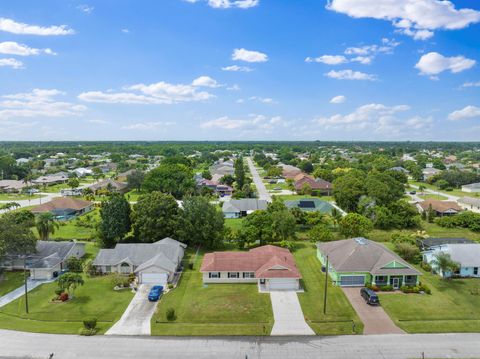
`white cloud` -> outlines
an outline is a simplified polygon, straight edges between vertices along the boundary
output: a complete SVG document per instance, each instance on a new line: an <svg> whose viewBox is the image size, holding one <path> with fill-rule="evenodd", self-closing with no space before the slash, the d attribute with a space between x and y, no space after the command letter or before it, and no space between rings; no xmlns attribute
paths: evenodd
<svg viewBox="0 0 480 359"><path fill-rule="evenodd" d="M42 53L50 55L57 55L52 50L48 48L44 49L31 48L26 45L11 41L5 42L0 42L0 54L5 54L21 56L25 56L38 55Z"/></svg>
<svg viewBox="0 0 480 359"><path fill-rule="evenodd" d="M223 71L240 72L251 72L255 70L249 67L245 66L232 65L232 66L221 67Z"/></svg>
<svg viewBox="0 0 480 359"><path fill-rule="evenodd" d="M171 84L164 81L151 84L137 84L123 87L124 92L104 91L94 91L84 92L78 95L79 99L87 102L129 104L173 104L185 102L203 101L216 97L208 92L199 90L198 86L182 84Z"/></svg>
<svg viewBox="0 0 480 359"><path fill-rule="evenodd" d="M0 67L10 67L14 69L19 69L23 67L23 63L13 58L0 58Z"/></svg>
<svg viewBox="0 0 480 359"><path fill-rule="evenodd" d="M324 75L330 78L342 80L363 80L374 81L376 80L376 76L371 74L364 73L359 71L354 71L350 69L346 70L335 71L333 70Z"/></svg>
<svg viewBox="0 0 480 359"><path fill-rule="evenodd" d="M99 125L105 125L110 123L109 121L98 119L91 119L86 121L89 123Z"/></svg>
<svg viewBox="0 0 480 359"><path fill-rule="evenodd" d="M66 25L52 26L44 27L35 25L31 25L17 22L11 19L4 18L0 18L0 31L3 31L16 34L30 35L49 36L55 36L70 35L75 33L75 31Z"/></svg>
<svg viewBox="0 0 480 359"><path fill-rule="evenodd" d="M335 104L341 104L345 102L346 101L346 97L344 95L341 95L333 97L330 101L330 103Z"/></svg>
<svg viewBox="0 0 480 359"><path fill-rule="evenodd" d="M123 28L122 27L121 32L129 34L127 33L130 33L130 30L127 28Z"/></svg>
<svg viewBox="0 0 480 359"><path fill-rule="evenodd" d="M86 4L82 4L77 6L77 9L87 14L89 14L93 12L94 8L93 6L90 6Z"/></svg>
<svg viewBox="0 0 480 359"><path fill-rule="evenodd" d="M448 70L452 73L458 73L469 69L475 65L476 61L471 59L466 58L463 56L446 57L436 52L430 52L430 53L423 55L415 66L420 71L422 75L428 75L432 76L440 74L440 73Z"/></svg>
<svg viewBox="0 0 480 359"><path fill-rule="evenodd" d="M314 58L310 57L306 57L305 61L310 63L313 62L322 63L330 65L340 65L338 64L346 63L347 61L346 57L341 55L324 55Z"/></svg>
<svg viewBox="0 0 480 359"><path fill-rule="evenodd" d="M246 9L254 7L258 5L259 4L259 0L203 0L206 1L209 6L213 8L219 8L223 9L234 8ZM200 0L184 0L191 3L196 3L202 1Z"/></svg>
<svg viewBox="0 0 480 359"><path fill-rule="evenodd" d="M136 123L128 125L123 126L120 128L126 130L147 131L153 131L162 130L166 128L175 124L175 122L169 122L158 121L154 122L150 122Z"/></svg>
<svg viewBox="0 0 480 359"><path fill-rule="evenodd" d="M433 36L433 31L439 29L452 30L461 29L480 21L480 12L475 10L466 8L462 9L456 9L454 4L450 1L430 0L328 0L327 9L342 13L354 18L371 18L391 21L400 33L413 37L418 40L425 40Z"/></svg>
<svg viewBox="0 0 480 359"><path fill-rule="evenodd" d="M239 85L237 84L235 84L231 86L226 88L229 91L239 91L241 89Z"/></svg>
<svg viewBox="0 0 480 359"><path fill-rule="evenodd" d="M77 116L87 109L85 106L56 100L56 98L64 93L55 89L35 89L31 92L27 93L20 93L8 95L3 95L0 104L0 120L15 118L58 117Z"/></svg>
<svg viewBox="0 0 480 359"><path fill-rule="evenodd" d="M480 81L476 82L467 82L462 85L462 87L466 88L471 87L480 87Z"/></svg>
<svg viewBox="0 0 480 359"><path fill-rule="evenodd" d="M448 119L452 121L457 121L467 119L476 118L480 118L480 108L475 106L466 106L465 108L453 112L448 115Z"/></svg>
<svg viewBox="0 0 480 359"><path fill-rule="evenodd" d="M265 132L270 132L275 129L281 127L289 127L290 123L284 120L279 116L268 117L263 115L252 114L244 118L237 119L226 116L211 120L202 123L200 127L204 129L212 129L212 128L224 130L260 131Z"/></svg>
<svg viewBox="0 0 480 359"><path fill-rule="evenodd" d="M243 61L252 63L257 62L267 62L269 57L265 54L257 51L252 51L242 48L238 49L237 47L232 54L232 60Z"/></svg>
<svg viewBox="0 0 480 359"><path fill-rule="evenodd" d="M208 76L201 76L192 81L192 86L199 87L208 87L212 88L219 87L222 85L219 85L217 81L212 78Z"/></svg>

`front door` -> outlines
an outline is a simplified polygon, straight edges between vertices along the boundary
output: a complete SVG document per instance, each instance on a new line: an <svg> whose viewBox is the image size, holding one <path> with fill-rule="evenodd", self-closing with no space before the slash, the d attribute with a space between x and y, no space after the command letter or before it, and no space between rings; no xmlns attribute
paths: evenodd
<svg viewBox="0 0 480 359"><path fill-rule="evenodd" d="M400 287L400 279L398 278L392 278L393 280L392 285L394 289L399 289Z"/></svg>

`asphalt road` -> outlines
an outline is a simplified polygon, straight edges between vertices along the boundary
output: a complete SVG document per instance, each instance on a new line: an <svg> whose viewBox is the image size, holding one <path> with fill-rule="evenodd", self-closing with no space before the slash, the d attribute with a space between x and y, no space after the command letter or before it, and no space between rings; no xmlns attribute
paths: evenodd
<svg viewBox="0 0 480 359"><path fill-rule="evenodd" d="M56 197L60 197L62 195L59 193L38 193L43 196L40 198L33 199L29 200L20 200L16 201L14 200L4 201L0 201L0 205L3 204L11 202L15 202L19 204L20 208L39 205L50 201L54 198ZM3 210L0 210L0 213L5 212L7 212Z"/></svg>
<svg viewBox="0 0 480 359"><path fill-rule="evenodd" d="M213 338L149 337L130 337L102 336L84 337L68 335L37 334L0 330L0 358L37 358L46 359L50 353L54 353L53 359L78 358L99 359L148 358L178 358L187 359L220 358L251 359L266 358L270 359L287 358L328 359L332 358L351 359L404 359L421 358L423 352L426 358L480 358L480 334L392 335L348 336L326 337L218 337Z"/></svg>
<svg viewBox="0 0 480 359"><path fill-rule="evenodd" d="M253 180L257 190L257 192L259 199L266 200L269 202L273 202L271 196L267 190L265 185L262 180L251 158L247 156L247 161L250 173L251 173Z"/></svg>

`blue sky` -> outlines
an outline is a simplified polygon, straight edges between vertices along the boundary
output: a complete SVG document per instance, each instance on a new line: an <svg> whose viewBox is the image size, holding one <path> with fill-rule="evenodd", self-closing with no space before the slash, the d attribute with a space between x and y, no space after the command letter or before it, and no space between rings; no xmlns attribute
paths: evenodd
<svg viewBox="0 0 480 359"><path fill-rule="evenodd" d="M0 2L0 140L478 140L480 133L480 3L475 0L452 1L426 0L201 0L57 0Z"/></svg>

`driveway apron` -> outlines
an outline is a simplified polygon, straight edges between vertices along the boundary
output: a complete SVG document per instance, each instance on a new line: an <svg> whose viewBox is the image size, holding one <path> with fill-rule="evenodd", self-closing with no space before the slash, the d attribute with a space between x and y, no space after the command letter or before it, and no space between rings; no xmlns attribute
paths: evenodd
<svg viewBox="0 0 480 359"><path fill-rule="evenodd" d="M293 291L272 291L270 294L274 317L274 324L272 330L271 335L315 335L315 334L305 321L304 317L298 298L297 293Z"/></svg>

